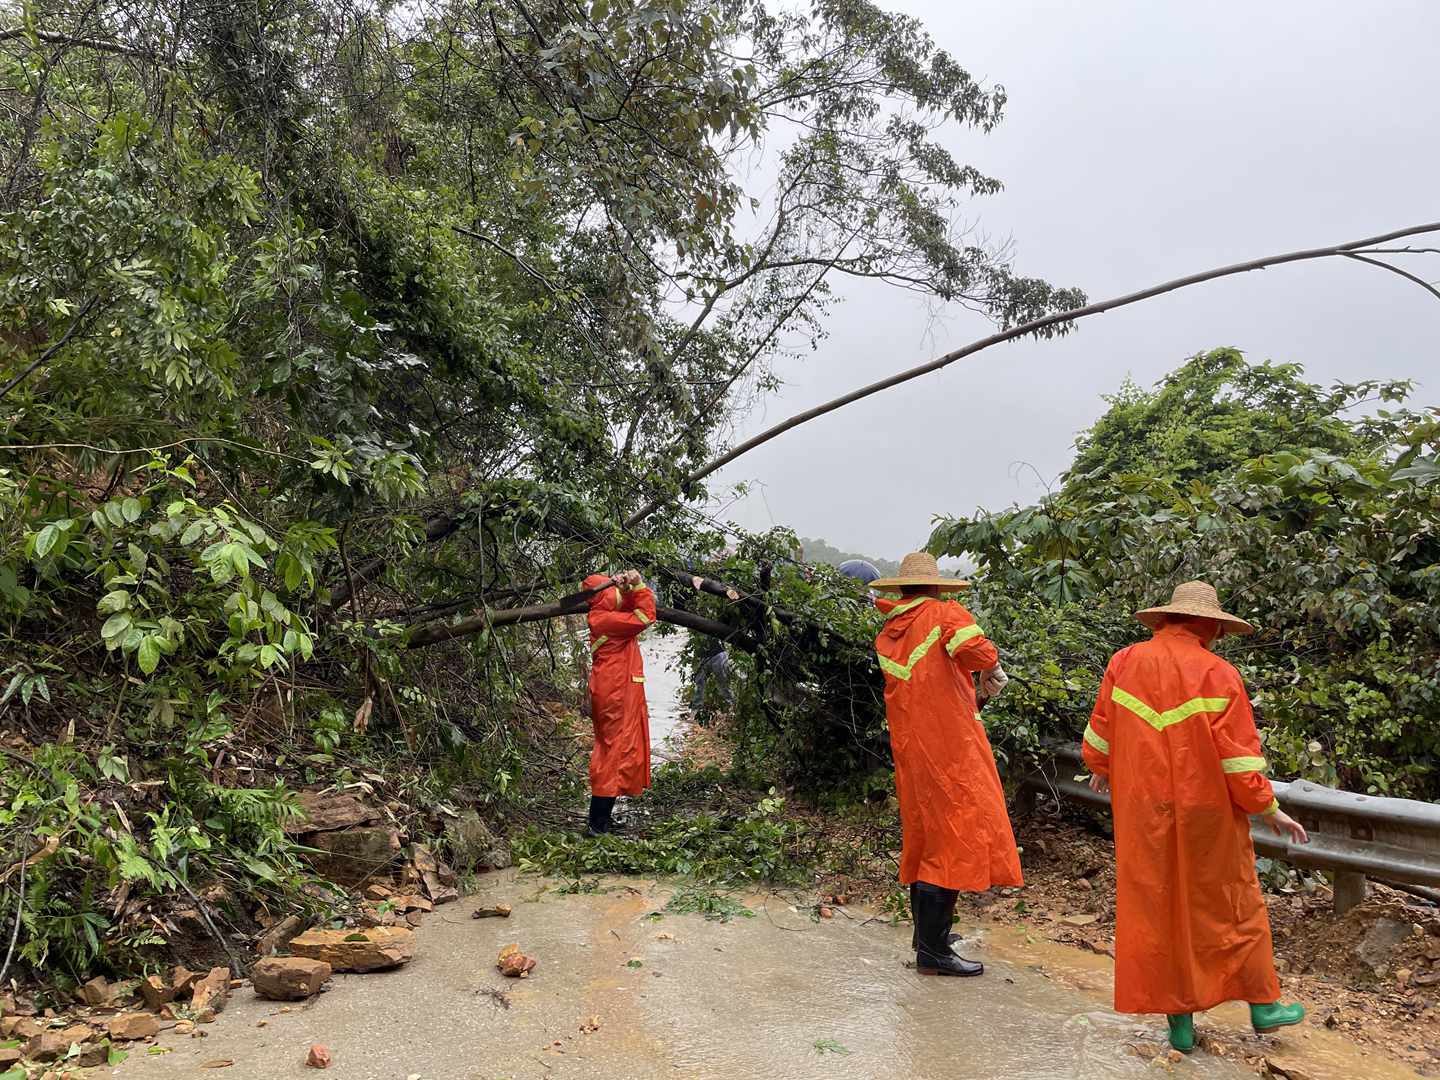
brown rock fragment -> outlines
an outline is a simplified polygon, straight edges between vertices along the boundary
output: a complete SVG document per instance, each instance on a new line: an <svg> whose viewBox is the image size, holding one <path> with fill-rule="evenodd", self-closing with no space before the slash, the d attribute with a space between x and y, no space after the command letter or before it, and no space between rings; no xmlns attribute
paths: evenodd
<svg viewBox="0 0 1440 1080"><path fill-rule="evenodd" d="M258 996L272 1000L303 1000L316 994L332 974L331 965L326 962L298 956L265 958L257 963L252 973L252 982Z"/></svg>
<svg viewBox="0 0 1440 1080"><path fill-rule="evenodd" d="M291 915L277 922L262 934L256 944L256 953L263 957L272 955L287 945L291 939L305 928L304 922L297 916Z"/></svg>
<svg viewBox="0 0 1440 1080"><path fill-rule="evenodd" d="M94 1030L83 1024L70 1026L62 1030L45 1030L29 1039L22 1048L22 1056L26 1059L42 1063L54 1061L68 1053L70 1046L78 1043L83 1044L96 1036Z"/></svg>
<svg viewBox="0 0 1440 1080"><path fill-rule="evenodd" d="M155 1037L159 1032L159 1020L151 1013L134 1012L132 1013L122 1013L110 1019L108 1026L110 1037L119 1040L135 1040Z"/></svg>
<svg viewBox="0 0 1440 1080"><path fill-rule="evenodd" d="M103 976L98 976L85 983L79 988L78 995L82 1003L94 1007L100 1007L109 1004L114 996L114 990Z"/></svg>
<svg viewBox="0 0 1440 1080"><path fill-rule="evenodd" d="M215 967L206 975L194 983L191 998L191 1007L197 1014L209 1009L217 1013L223 1010L228 1000L230 992L230 969L226 967Z"/></svg>
<svg viewBox="0 0 1440 1080"><path fill-rule="evenodd" d="M151 975L140 982L137 988L148 1009L158 1012L174 999L174 991L159 975Z"/></svg>
<svg viewBox="0 0 1440 1080"><path fill-rule="evenodd" d="M303 817L292 819L285 824L285 831L294 834L340 830L374 822L379 818L378 812L368 807L352 796L330 794L302 793L299 798Z"/></svg>
<svg viewBox="0 0 1440 1080"><path fill-rule="evenodd" d="M305 1063L309 1067L321 1069L328 1069L332 1063L331 1053L323 1044L315 1044L310 1047Z"/></svg>
<svg viewBox="0 0 1440 1080"><path fill-rule="evenodd" d="M514 978L526 978L536 966L537 962L535 958L524 955L517 944L512 943L504 947L498 955L496 965L503 975Z"/></svg>
<svg viewBox="0 0 1440 1080"><path fill-rule="evenodd" d="M414 957L414 935L411 929L399 927L379 927L357 932L341 930L310 930L292 940L289 947L294 955L327 962L335 972L367 972L397 967Z"/></svg>
<svg viewBox="0 0 1440 1080"><path fill-rule="evenodd" d="M377 875L386 875L398 861L401 848L400 835L396 829L378 826L349 829L342 831L316 833L308 840L309 845L320 850L305 856L321 875L342 885L357 886Z"/></svg>
<svg viewBox="0 0 1440 1080"><path fill-rule="evenodd" d="M180 998L188 996L197 982L203 977L202 973L193 971L182 965L176 965L172 970L170 981L170 985L175 997Z"/></svg>
<svg viewBox="0 0 1440 1080"><path fill-rule="evenodd" d="M0 1020L0 1038L28 1040L39 1034L44 1030L40 1024L32 1018L20 1016L11 1016Z"/></svg>

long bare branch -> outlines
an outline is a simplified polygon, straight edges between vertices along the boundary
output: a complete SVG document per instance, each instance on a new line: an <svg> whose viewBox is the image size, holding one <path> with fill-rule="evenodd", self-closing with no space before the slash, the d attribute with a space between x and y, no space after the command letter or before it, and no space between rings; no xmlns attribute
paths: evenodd
<svg viewBox="0 0 1440 1080"><path fill-rule="evenodd" d="M982 338L928 362L893 375L796 414L745 441L688 475L682 487L698 482L752 450L805 423L883 391L941 369L998 344L1094 315L1124 307L1196 284L1289 263L1333 257L1355 257L1355 251L1405 237L1440 232L1440 221L1401 229L1356 241L1266 256L1181 277L1145 289L1062 312L1055 313ZM658 497L627 518L624 527L632 528L671 500ZM1391 271L1412 277L1392 266L1383 265Z"/></svg>

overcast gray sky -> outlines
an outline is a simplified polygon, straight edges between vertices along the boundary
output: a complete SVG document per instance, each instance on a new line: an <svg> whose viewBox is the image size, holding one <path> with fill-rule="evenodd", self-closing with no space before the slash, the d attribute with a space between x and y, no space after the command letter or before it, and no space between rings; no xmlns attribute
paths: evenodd
<svg viewBox="0 0 1440 1080"><path fill-rule="evenodd" d="M992 135L957 130L948 139L961 158L1004 180L1006 191L969 208L991 236L1013 239L1017 270L1103 298L1244 258L1361 237L1440 218L1440 146L1435 124L1440 92L1440 0L1210 0L1202 4L1132 0L990 0L878 0L923 18L935 39L976 76L1007 87L1007 119ZM1325 260L1208 283L1085 321L1066 339L1005 345L810 423L735 462L718 479L756 485L726 516L752 529L783 523L847 549L893 558L925 542L933 515L1030 501L1068 465L1074 435L1103 411L1101 397L1128 375L1148 386L1197 351L1232 344L1254 359L1301 362L1314 382L1400 376L1422 383L1416 402L1440 405L1440 303L1394 275L1341 260ZM742 437L804 408L985 335L989 324L962 309L946 310L938 323L912 296L871 284L846 283L819 351L779 367L787 386L742 425ZM1405 263L1431 279L1440 278L1440 256Z"/></svg>

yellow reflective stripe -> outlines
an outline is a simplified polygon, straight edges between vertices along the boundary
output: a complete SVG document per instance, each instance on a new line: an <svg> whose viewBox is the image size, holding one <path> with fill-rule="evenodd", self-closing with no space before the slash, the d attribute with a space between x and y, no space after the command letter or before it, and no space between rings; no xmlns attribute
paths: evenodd
<svg viewBox="0 0 1440 1080"><path fill-rule="evenodd" d="M1196 714L1224 712L1230 705L1232 699L1196 697L1170 710L1159 712L1133 695L1115 686L1112 690L1112 700L1144 720L1158 731L1183 721Z"/></svg>
<svg viewBox="0 0 1440 1080"><path fill-rule="evenodd" d="M1096 733L1091 725L1087 724L1086 728L1083 735L1083 740L1099 752L1106 755L1110 754L1110 743Z"/></svg>
<svg viewBox="0 0 1440 1080"><path fill-rule="evenodd" d="M909 681L916 665L928 652L941 637L941 628L937 626L933 628L926 638L913 649L906 664L902 665L883 655L877 654L882 670L903 681Z"/></svg>
<svg viewBox="0 0 1440 1080"><path fill-rule="evenodd" d="M955 653L965 642L982 635L983 631L976 623L956 630L946 645L946 652L953 657Z"/></svg>
<svg viewBox="0 0 1440 1080"><path fill-rule="evenodd" d="M642 684L646 681L644 676L632 676L632 682Z"/></svg>
<svg viewBox="0 0 1440 1080"><path fill-rule="evenodd" d="M591 644L591 649L592 653L598 650L600 646L610 639L605 635L599 635Z"/></svg>
<svg viewBox="0 0 1440 1080"><path fill-rule="evenodd" d="M1265 772L1268 767L1266 760L1262 757L1253 757L1242 756L1221 759L1222 771L1228 774L1254 772Z"/></svg>
<svg viewBox="0 0 1440 1080"><path fill-rule="evenodd" d="M1272 799L1271 804L1260 813L1265 816L1273 815L1279 812L1279 808L1278 799Z"/></svg>
<svg viewBox="0 0 1440 1080"><path fill-rule="evenodd" d="M893 609L886 617L886 622L905 613L933 598L923 596L913 600L899 605Z"/></svg>
<svg viewBox="0 0 1440 1080"><path fill-rule="evenodd" d="M636 609L633 613L642 624L649 625L653 622L643 611Z"/></svg>

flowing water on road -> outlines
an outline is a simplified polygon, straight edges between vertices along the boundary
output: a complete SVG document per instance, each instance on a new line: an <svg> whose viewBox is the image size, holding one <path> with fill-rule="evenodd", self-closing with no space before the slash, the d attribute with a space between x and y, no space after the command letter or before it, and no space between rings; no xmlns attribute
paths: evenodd
<svg viewBox="0 0 1440 1080"><path fill-rule="evenodd" d="M1173 1074L1197 1080L1235 1080L1255 1074L1244 1067L1200 1052L1174 1066L1135 1055L1162 1049L1163 1019L1119 1017L1107 1008L1105 962L1003 930L970 929L989 970L979 979L924 978L905 966L911 932L850 912L817 923L778 896L749 898L755 915L723 925L694 915L662 914L672 887L645 881L610 882L605 892L569 895L511 871L486 876L480 894L436 910L420 931L416 960L394 973L337 976L332 991L287 1011L242 989L205 1039L161 1035L173 1052L151 1057L138 1047L114 1074L125 1080L210 1076L205 1062L233 1061L220 1075L232 1080L267 1080L314 1075L301 1064L311 1042L329 1046L336 1080L537 1080L541 1078L755 1080L825 1080L836 1076L879 1080L1100 1080ZM1413 1076L1366 1056L1322 1028L1300 1028L1269 1038L1241 1037L1256 1053L1284 1054L1314 1080ZM514 941L539 962L529 979L507 981L493 967L499 949ZM510 920L467 918L475 903L513 903ZM1231 1027L1239 1015L1224 1011L1199 1025Z"/></svg>

